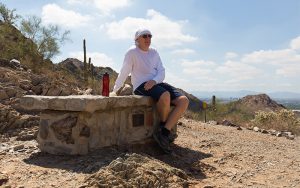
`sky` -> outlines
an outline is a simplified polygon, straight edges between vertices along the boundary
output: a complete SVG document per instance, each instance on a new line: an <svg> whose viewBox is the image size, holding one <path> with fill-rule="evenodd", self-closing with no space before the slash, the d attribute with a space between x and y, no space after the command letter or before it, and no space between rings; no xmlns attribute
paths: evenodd
<svg viewBox="0 0 300 188"><path fill-rule="evenodd" d="M136 30L140 28L147 28L153 33L152 45L159 53L166 71L165 81L187 91L233 91L246 90L260 92L269 92L286 91L300 93L300 0L228 0L224 1L210 0L84 0L0 0L5 5L10 9L16 9L16 13L26 18L31 15L40 16L44 25L55 24L60 27L61 31L70 30L70 42L65 43L60 49L61 53L52 59L55 64L67 58L77 58L83 61L83 39L86 39L87 57L91 57L92 63L96 66L110 67L119 72L123 63L123 59L126 52L134 43L134 35Z"/></svg>

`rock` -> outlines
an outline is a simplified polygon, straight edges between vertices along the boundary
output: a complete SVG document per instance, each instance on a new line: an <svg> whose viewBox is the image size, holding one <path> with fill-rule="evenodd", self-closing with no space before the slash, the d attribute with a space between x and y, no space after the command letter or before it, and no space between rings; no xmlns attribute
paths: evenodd
<svg viewBox="0 0 300 188"><path fill-rule="evenodd" d="M32 91L37 95L38 95L42 94L43 90L43 86L41 85L37 85L32 87Z"/></svg>
<svg viewBox="0 0 300 188"><path fill-rule="evenodd" d="M215 186L210 185L207 185L203 186L203 188L214 188Z"/></svg>
<svg viewBox="0 0 300 188"><path fill-rule="evenodd" d="M40 76L33 74L32 74L30 78L31 78L31 84L34 86L36 86L40 84L47 83L48 81L47 77Z"/></svg>
<svg viewBox="0 0 300 188"><path fill-rule="evenodd" d="M7 183L9 179L7 175L0 172L0 186L1 186Z"/></svg>
<svg viewBox="0 0 300 188"><path fill-rule="evenodd" d="M0 59L0 66L4 67L8 67L13 69L22 70L27 70L27 67L25 65L21 65L20 61L19 61L15 59L13 59L9 61L5 59Z"/></svg>
<svg viewBox="0 0 300 188"><path fill-rule="evenodd" d="M36 137L36 135L32 133L28 134L23 134L18 136L16 140L25 141L34 140Z"/></svg>
<svg viewBox="0 0 300 188"><path fill-rule="evenodd" d="M43 88L43 90L42 95L47 96L59 96L62 91L61 87L55 86L48 86L50 87Z"/></svg>
<svg viewBox="0 0 300 188"><path fill-rule="evenodd" d="M12 67L19 68L21 67L20 61L16 60L17 59L12 59L11 61L10 59L10 64Z"/></svg>
<svg viewBox="0 0 300 188"><path fill-rule="evenodd" d="M272 129L267 131L269 132L268 133L274 136L276 136L277 132L276 130Z"/></svg>
<svg viewBox="0 0 300 188"><path fill-rule="evenodd" d="M0 88L0 100L4 100L9 99L9 97L6 92L5 90Z"/></svg>
<svg viewBox="0 0 300 188"><path fill-rule="evenodd" d="M14 151L18 151L19 150L24 149L24 144L19 145L15 146L13 148Z"/></svg>
<svg viewBox="0 0 300 188"><path fill-rule="evenodd" d="M276 135L278 137L282 137L282 133L281 132L277 132Z"/></svg>
<svg viewBox="0 0 300 188"><path fill-rule="evenodd" d="M31 89L32 87L31 82L28 80L22 80L18 83L21 84L18 86L22 89L27 91Z"/></svg>
<svg viewBox="0 0 300 188"><path fill-rule="evenodd" d="M90 88L86 90L83 92L83 95L91 95L93 91L94 90Z"/></svg>
<svg viewBox="0 0 300 188"><path fill-rule="evenodd" d="M284 136L288 139L292 140L296 137L291 133L293 132L288 132L286 131L282 133L283 135Z"/></svg>
<svg viewBox="0 0 300 188"><path fill-rule="evenodd" d="M235 124L230 121L225 119L226 120L223 120L221 124L227 126L237 127L239 126Z"/></svg>
<svg viewBox="0 0 300 188"><path fill-rule="evenodd" d="M230 121L225 119L225 120L222 121L221 124L226 126L230 126L231 124L231 122Z"/></svg>
<svg viewBox="0 0 300 188"><path fill-rule="evenodd" d="M130 84L125 84L123 88L121 90L119 94L119 96L133 95L131 94L133 94L133 90L132 86L128 85Z"/></svg>
<svg viewBox="0 0 300 188"><path fill-rule="evenodd" d="M258 132L261 130L257 127L255 127L254 126L253 131Z"/></svg>
<svg viewBox="0 0 300 188"><path fill-rule="evenodd" d="M217 125L219 123L216 121L209 121L208 124L213 125Z"/></svg>
<svg viewBox="0 0 300 188"><path fill-rule="evenodd" d="M35 95L35 94L32 90L28 90L25 94L26 95Z"/></svg>
<svg viewBox="0 0 300 188"><path fill-rule="evenodd" d="M264 134L268 134L268 131L264 129L261 129L260 132Z"/></svg>

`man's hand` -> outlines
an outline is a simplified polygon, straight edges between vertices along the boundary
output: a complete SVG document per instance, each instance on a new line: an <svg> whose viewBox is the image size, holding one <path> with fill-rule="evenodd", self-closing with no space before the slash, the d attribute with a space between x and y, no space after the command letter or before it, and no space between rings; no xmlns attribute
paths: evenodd
<svg viewBox="0 0 300 188"><path fill-rule="evenodd" d="M144 86L144 89L147 90L151 89L155 84L156 86L156 81L152 80L150 80L146 82Z"/></svg>

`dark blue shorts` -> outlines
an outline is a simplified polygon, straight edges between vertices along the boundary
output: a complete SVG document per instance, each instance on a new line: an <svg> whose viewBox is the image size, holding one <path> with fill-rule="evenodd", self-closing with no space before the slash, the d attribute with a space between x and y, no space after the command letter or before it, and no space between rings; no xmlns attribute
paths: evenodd
<svg viewBox="0 0 300 188"><path fill-rule="evenodd" d="M138 87L136 89L134 92L134 94L138 95L149 96L153 98L154 100L158 101L161 95L166 91L168 91L169 92L171 97L171 101L181 96L183 96L183 94L179 92L176 88L166 83L161 83L154 85L151 89L146 91L144 88L144 86L146 82L145 82Z"/></svg>

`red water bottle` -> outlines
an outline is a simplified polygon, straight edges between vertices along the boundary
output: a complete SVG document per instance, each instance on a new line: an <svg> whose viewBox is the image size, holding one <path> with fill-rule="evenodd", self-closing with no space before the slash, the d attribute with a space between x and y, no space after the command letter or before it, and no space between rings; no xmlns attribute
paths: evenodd
<svg viewBox="0 0 300 188"><path fill-rule="evenodd" d="M103 75L102 82L103 80L102 87L103 85L102 90L102 96L109 96L109 74L107 72Z"/></svg>

